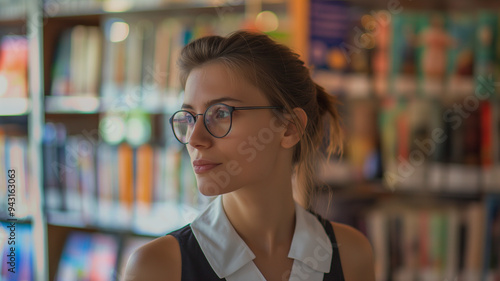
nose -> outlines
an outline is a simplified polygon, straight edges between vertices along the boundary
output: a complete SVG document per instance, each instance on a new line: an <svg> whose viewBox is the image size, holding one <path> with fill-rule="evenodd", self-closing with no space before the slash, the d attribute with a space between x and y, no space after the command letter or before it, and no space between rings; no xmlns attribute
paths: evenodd
<svg viewBox="0 0 500 281"><path fill-rule="evenodd" d="M207 130L204 124L204 116L200 114L197 119L190 137L188 145L189 145L195 148L203 148L210 147L212 143L212 138L210 134Z"/></svg>

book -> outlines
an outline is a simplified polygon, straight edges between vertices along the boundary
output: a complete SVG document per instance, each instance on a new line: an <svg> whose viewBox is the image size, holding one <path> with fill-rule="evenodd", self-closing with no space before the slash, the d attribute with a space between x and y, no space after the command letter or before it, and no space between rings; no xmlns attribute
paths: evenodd
<svg viewBox="0 0 500 281"><path fill-rule="evenodd" d="M452 280L458 275L459 260L460 254L459 256L460 220L460 212L456 208L448 207L445 211L445 218L447 218L447 232L448 234L446 238L446 260L444 266L444 278Z"/></svg>
<svg viewBox="0 0 500 281"><path fill-rule="evenodd" d="M53 64L52 71L52 75L51 94L55 96L61 96L68 95L71 91L70 72L71 74L70 66L69 62L71 61L71 29L67 29L61 33L58 43Z"/></svg>
<svg viewBox="0 0 500 281"><path fill-rule="evenodd" d="M132 148L127 144L123 143L117 147L118 175L119 201L116 202L118 209L119 222L125 227L128 228L131 222L132 214L133 210L134 192L134 185L133 181L134 177L134 158L134 152Z"/></svg>
<svg viewBox="0 0 500 281"><path fill-rule="evenodd" d="M94 233L92 236L92 242L90 252L90 268L88 274L88 280L104 281L111 280L117 277L116 265L117 263L119 246L118 241L114 236L107 234L98 233Z"/></svg>
<svg viewBox="0 0 500 281"><path fill-rule="evenodd" d="M104 144L98 144L96 162L97 172L97 195L96 202L99 215L97 219L97 225L101 227L112 226L116 226L116 221L114 218L117 213L115 207L118 196L117 192L118 188L118 174L114 173L116 166L112 163L117 163L117 156L116 147L111 146Z"/></svg>
<svg viewBox="0 0 500 281"><path fill-rule="evenodd" d="M71 231L66 240L59 264L56 276L56 280L111 280L116 275L115 268L118 251L118 240L113 236L108 234L92 233L77 231Z"/></svg>
<svg viewBox="0 0 500 281"><path fill-rule="evenodd" d="M391 59L390 54L390 46L394 38L393 38L391 21L392 17L387 11L382 10L376 12L375 16L378 20L378 24L374 31L374 36L375 44L373 56L371 57L371 61L373 77L374 91L377 97L387 97L389 94L389 75Z"/></svg>
<svg viewBox="0 0 500 281"><path fill-rule="evenodd" d="M484 186L485 190L490 190L494 185L494 170L493 166L494 154L493 134L494 130L493 121L493 114L492 105L490 101L481 102L479 109L480 119L480 155L481 177L481 181Z"/></svg>
<svg viewBox="0 0 500 281"><path fill-rule="evenodd" d="M398 143L396 125L396 121L398 117L398 101L392 98L387 99L383 99L380 105L380 112L378 117L378 121L380 130L380 137L382 161L384 176L384 183L390 190L394 191L400 184L400 182L404 180L398 169L397 154L397 145Z"/></svg>
<svg viewBox="0 0 500 281"><path fill-rule="evenodd" d="M152 208L153 200L154 175L153 164L153 155L154 151L150 144L145 144L137 148L137 154L136 152L137 160L137 165L135 181L135 188L134 186L136 197L135 195L134 205L135 215L137 220L148 215Z"/></svg>
<svg viewBox="0 0 500 281"><path fill-rule="evenodd" d="M419 90L422 96L438 97L441 98L445 96L445 86L449 65L448 51L453 47L455 41L447 28L449 20L448 14L438 13L437 12L430 15L420 15L418 20L419 24L417 57L419 81Z"/></svg>
<svg viewBox="0 0 500 281"><path fill-rule="evenodd" d="M464 269L462 273L464 280L479 280L482 272L482 266L485 248L485 240L483 239L486 226L485 207L483 203L472 203L464 210L464 218L466 225L468 238L465 244L465 251L464 255L465 259L464 264Z"/></svg>
<svg viewBox="0 0 500 281"><path fill-rule="evenodd" d="M419 15L415 13L408 12L404 12L395 15L391 15L392 39L390 48L391 52L390 70L389 79L389 88L390 94L394 97L404 96L405 97L412 97L417 95L417 47L419 47L419 36L417 26Z"/></svg>
<svg viewBox="0 0 500 281"><path fill-rule="evenodd" d="M13 229L11 222L1 221L0 224L0 241L2 244L0 262L0 279L16 281L31 280L35 279L34 257L33 246L34 248L32 226L28 224L16 222ZM16 234L13 237L12 231ZM14 257L12 261L11 256Z"/></svg>
<svg viewBox="0 0 500 281"><path fill-rule="evenodd" d="M495 280L500 279L500 208L500 196L497 194L487 195L485 204L486 220L486 227L484 235L485 246L483 267L482 270L483 276L488 280Z"/></svg>
<svg viewBox="0 0 500 281"><path fill-rule="evenodd" d="M428 154L428 163L426 173L427 179L426 183L430 191L437 192L443 191L447 181L446 181L448 162L446 154L448 146L449 136L446 130L445 122L443 119L444 106L439 100L431 99L432 100L427 100L428 110L426 111L428 120L426 129L427 137L426 139L414 144L427 154Z"/></svg>
<svg viewBox="0 0 500 281"><path fill-rule="evenodd" d="M104 43L102 72L101 95L104 99L113 101L122 95L124 86L127 56L126 58L126 50L127 44L126 39L128 36L130 28L128 23L120 19L112 18L105 21L103 25ZM114 102L111 106L118 106Z"/></svg>
<svg viewBox="0 0 500 281"><path fill-rule="evenodd" d="M481 10L477 12L476 21L475 43L474 66L474 75L486 77L489 75L495 75L495 47L497 46L498 34L498 15L494 12L486 10ZM494 93L491 92L486 95L493 97ZM480 81L479 76L476 80L476 84Z"/></svg>
<svg viewBox="0 0 500 281"><path fill-rule="evenodd" d="M388 280L390 267L389 260L390 255L389 250L388 232L387 225L387 216L384 211L376 208L368 213L366 217L367 222L368 238L373 247L374 257L374 266L375 270L376 280Z"/></svg>
<svg viewBox="0 0 500 281"><path fill-rule="evenodd" d="M13 98L24 98L28 97L27 73L28 63L28 40L25 36L13 35L7 35L0 37L0 98L6 97Z"/></svg>
<svg viewBox="0 0 500 281"><path fill-rule="evenodd" d="M124 67L125 75L125 79L124 83L125 85L123 94L129 96L129 99L133 101L133 102L127 105L132 108L138 106L142 97L141 76L142 70L144 33L146 32L146 24L142 24L139 22L134 22L130 21L126 24L130 25L128 35L124 41L126 45L125 56L126 61ZM118 22L113 24L116 26Z"/></svg>
<svg viewBox="0 0 500 281"><path fill-rule="evenodd" d="M81 184L80 180L81 176L80 162L81 158L78 152L79 140L78 136L68 136L65 143L65 160L64 165L65 169L64 174L65 179L64 192L64 197L66 208L65 210L66 214L74 218L79 221L83 221L82 197Z"/></svg>
<svg viewBox="0 0 500 281"><path fill-rule="evenodd" d="M6 153L5 149L6 147L5 143L6 141L6 137L4 132L0 126L0 163L3 167L7 165L6 160ZM3 182L7 183L8 177L8 171L4 169L0 169L0 181ZM0 213L2 217L7 217L8 212L8 208L6 204L2 204L1 206L0 204ZM7 200L7 188L0 190L0 199L5 200Z"/></svg>
<svg viewBox="0 0 500 281"><path fill-rule="evenodd" d="M60 183L58 170L54 168L52 164L57 162L58 158L57 141L57 133L55 123L49 122L44 125L44 133L42 142L43 162L43 170L44 200L46 209L53 210L62 210L63 206L62 191Z"/></svg>
<svg viewBox="0 0 500 281"><path fill-rule="evenodd" d="M308 31L309 37L309 64L316 69L327 69L339 71L344 71L352 61L352 56L361 52L362 46L355 46L351 41L347 42L349 28L354 18L347 2L343 1L332 1L315 0L310 1L308 17L310 22Z"/></svg>
<svg viewBox="0 0 500 281"><path fill-rule="evenodd" d="M54 57L52 71L52 80L50 94L56 96L98 96L98 88L101 65L100 65L102 54L102 36L99 27L91 26L77 25L63 31L58 40L56 51Z"/></svg>
<svg viewBox="0 0 500 281"><path fill-rule="evenodd" d="M14 205L10 207L14 207L12 214L9 210L9 206L7 203L0 207L0 218L6 219L9 218L24 219L28 218L32 215L32 211L30 201L28 158L28 147L27 138L20 136L3 136L0 131L0 156L4 156L0 160L3 161L3 166L5 170L0 174L0 178L2 178L7 185L9 179L13 179L13 188L7 189L7 186L0 194L0 198L6 202L8 197L12 197L13 194L15 199Z"/></svg>
<svg viewBox="0 0 500 281"><path fill-rule="evenodd" d="M498 241L498 195L488 196L486 202L450 203L442 203L437 201L421 203L416 200L410 199L403 201L390 199L375 205L366 212L360 214L367 227L366 235L373 247L374 255L376 280L482 280L487 277L492 278L497 277L500 269L497 255Z"/></svg>
<svg viewBox="0 0 500 281"><path fill-rule="evenodd" d="M450 192L467 193L475 193L479 192L480 178L480 129L479 114L478 110L468 112L463 112L452 110L450 105L445 111L443 117L447 126L448 146L447 150L448 160L446 190ZM458 100L454 105L462 101ZM468 115L463 115L465 113Z"/></svg>
<svg viewBox="0 0 500 281"><path fill-rule="evenodd" d="M85 77L87 78L84 82L84 94L92 96L96 96L99 92L99 87L101 78L102 60L102 48L103 42L102 33L99 27L91 26L87 26L87 41L86 52L85 56L87 59L83 60L87 63L83 68L87 71L88 75Z"/></svg>
<svg viewBox="0 0 500 281"><path fill-rule="evenodd" d="M97 209L97 188L96 165L96 146L87 140L88 139L80 135L77 140L78 140L75 149L77 150L79 157L79 170L80 196L81 216L84 223L88 225L96 225L97 219L94 211Z"/></svg>
<svg viewBox="0 0 500 281"><path fill-rule="evenodd" d="M346 131L349 141L347 144L346 157L352 170L351 180L355 182L366 180L372 180L377 178L381 169L379 160L380 154L378 147L377 113L376 104L374 100L366 99L358 99L348 101L348 111Z"/></svg>
<svg viewBox="0 0 500 281"><path fill-rule="evenodd" d="M168 72L168 68L171 63L174 59L170 57L170 41L172 38L171 36L170 21L166 19L159 23L156 29L155 40L154 53L154 57L155 63L153 68L152 66L153 74L153 79L160 94L166 92L167 88Z"/></svg>
<svg viewBox="0 0 500 281"><path fill-rule="evenodd" d="M86 71L85 66L85 60L91 58L86 58L85 54L87 42L87 28L82 25L78 25L72 28L70 38L71 42L70 57L69 63L70 67L70 73L69 77L70 85L70 92L67 94L78 93L76 94L84 93L84 89L85 87L84 82L86 79L87 75L91 74Z"/></svg>
<svg viewBox="0 0 500 281"><path fill-rule="evenodd" d="M494 169L493 176L494 174L493 181L493 189L499 192L500 188L500 147L497 145L493 145L493 154L494 160L493 169ZM492 138L494 143L496 144L500 143L500 101L495 101L493 109L493 134Z"/></svg>
<svg viewBox="0 0 500 281"><path fill-rule="evenodd" d="M156 35L157 24L150 20L146 19L142 19L138 24L138 28L142 29L142 38L141 42L142 46L142 50L141 57L142 55L141 74L140 80L141 86L141 97L142 95L141 105L145 106L148 104L152 105L154 101L158 101L158 92L155 90L160 81L158 77L155 54L156 40L157 40ZM147 101L151 99L151 102Z"/></svg>
<svg viewBox="0 0 500 281"><path fill-rule="evenodd" d="M182 49L187 43L190 39L190 35L188 27L183 25L184 24L177 19L170 19L168 23L171 36L169 49L170 53L170 62L169 66L167 87L168 89L167 96L177 96L178 92L179 92L181 87L179 77L179 70L176 61L179 57Z"/></svg>
<svg viewBox="0 0 500 281"><path fill-rule="evenodd" d="M457 12L449 14L449 26L448 31L452 39L451 47L448 51L447 79L446 94L447 97L464 97L470 95L474 92L474 80L472 76L474 71L474 63L476 24L475 18L469 13L462 13Z"/></svg>

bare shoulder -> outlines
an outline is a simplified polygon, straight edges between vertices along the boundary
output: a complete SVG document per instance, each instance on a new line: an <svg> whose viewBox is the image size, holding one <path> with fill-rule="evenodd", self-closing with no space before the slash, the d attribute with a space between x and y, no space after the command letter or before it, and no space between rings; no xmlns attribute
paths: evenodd
<svg viewBox="0 0 500 281"><path fill-rule="evenodd" d="M170 235L167 235L156 239L138 248L129 258L126 265L124 281L152 281L161 280L176 281L181 280L181 268L182 264L181 259L180 247L176 238Z"/></svg>
<svg viewBox="0 0 500 281"><path fill-rule="evenodd" d="M345 279L351 281L363 280L364 281L370 281L375 280L374 265L373 252L372 247L368 239L358 230L350 226L341 223L331 222L333 227L338 246L340 256Z"/></svg>

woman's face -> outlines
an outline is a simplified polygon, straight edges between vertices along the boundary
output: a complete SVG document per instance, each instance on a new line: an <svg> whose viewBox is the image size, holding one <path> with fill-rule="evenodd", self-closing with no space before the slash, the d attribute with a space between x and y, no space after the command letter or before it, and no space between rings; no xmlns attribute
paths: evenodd
<svg viewBox="0 0 500 281"><path fill-rule="evenodd" d="M229 133L223 138L216 138L209 133L203 123L203 117L199 115L187 147L196 176L198 187L201 193L208 196L221 194L233 191L243 187L249 187L257 185L272 176L282 150L280 143L283 130L271 109L259 109L255 110L237 110L232 113L232 127ZM203 114L208 107L215 103L223 103L234 107L247 106L270 106L268 100L260 90L221 63L209 63L191 71L186 82L184 103L182 108L194 114ZM201 162L195 160L205 160L210 163Z"/></svg>

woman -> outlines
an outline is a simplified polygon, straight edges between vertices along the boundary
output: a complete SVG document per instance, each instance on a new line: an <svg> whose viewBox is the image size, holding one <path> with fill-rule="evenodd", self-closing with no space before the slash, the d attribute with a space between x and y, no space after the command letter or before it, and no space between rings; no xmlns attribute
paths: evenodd
<svg viewBox="0 0 500 281"><path fill-rule="evenodd" d="M324 220L294 201L294 197L302 201L306 208L310 208L306 190L313 188L313 165L324 138L324 121L329 123L329 154L341 149L341 133L335 99L312 81L308 70L298 56L287 47L275 42L265 35L240 31L227 37L211 36L195 40L183 49L179 61L181 81L185 91L183 108L169 119L176 138L187 146L192 162L200 192L208 196L219 195L191 224L147 244L137 250L128 260L125 280L345 280L374 280L372 252L369 242L360 232L348 226ZM292 176L296 176L296 190L292 192Z"/></svg>

